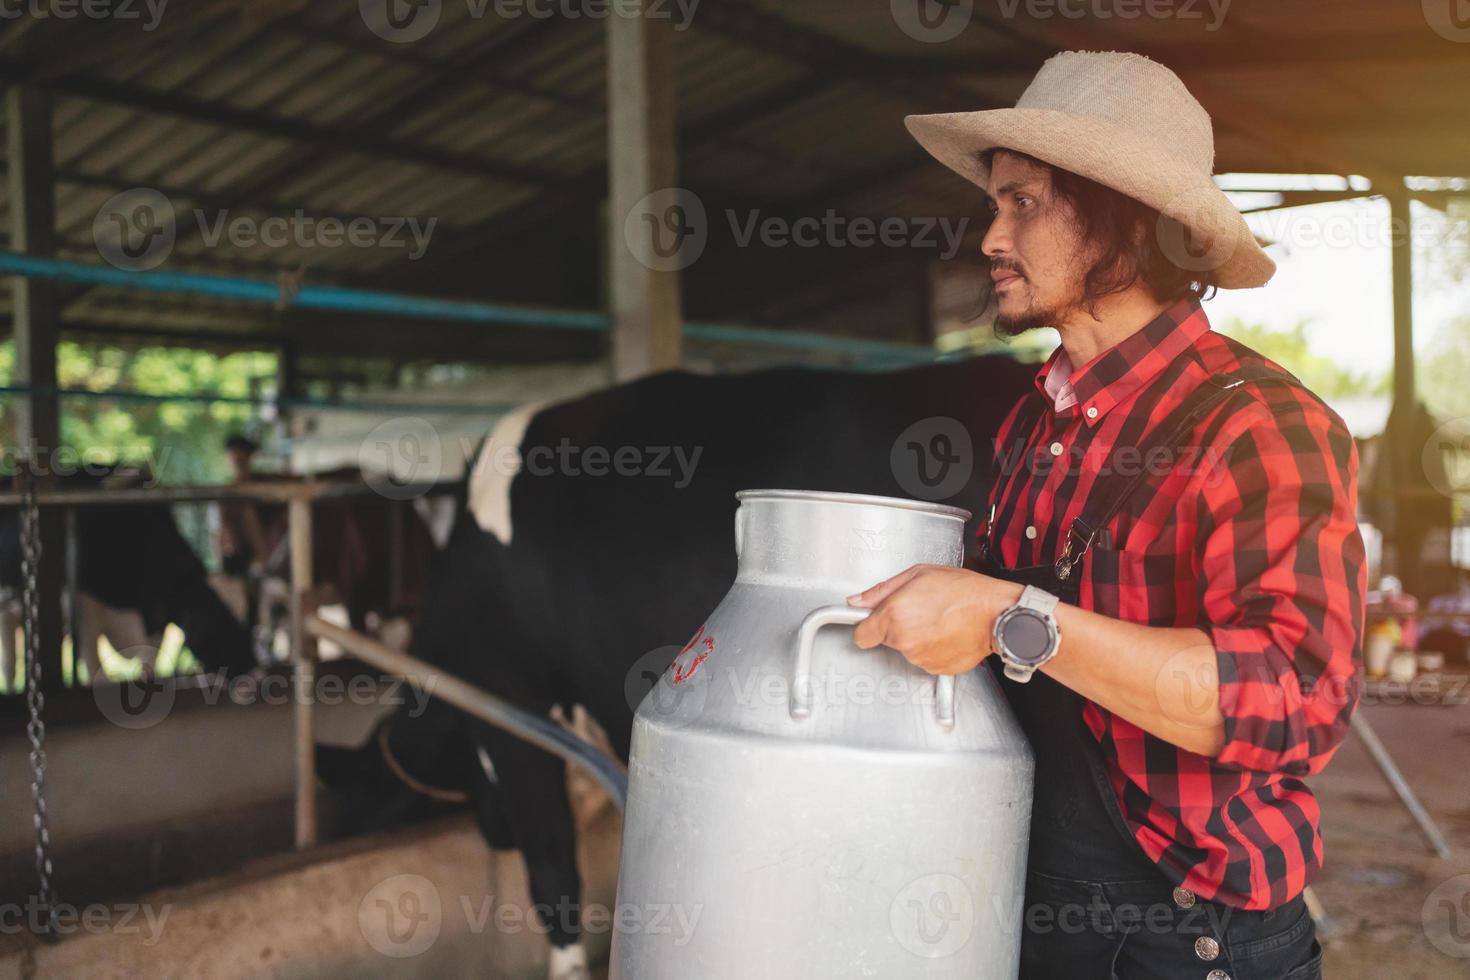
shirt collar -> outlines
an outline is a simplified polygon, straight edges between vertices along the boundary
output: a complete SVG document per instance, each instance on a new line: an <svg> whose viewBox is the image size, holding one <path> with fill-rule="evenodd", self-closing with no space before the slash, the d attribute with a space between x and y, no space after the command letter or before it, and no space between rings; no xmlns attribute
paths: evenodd
<svg viewBox="0 0 1470 980"><path fill-rule="evenodd" d="M1197 299L1191 297L1176 302L1145 326L1079 368L1073 369L1065 350L1059 346L1036 376L1036 386L1051 403L1068 382L1075 396L1070 412L1082 412L1089 426L1097 424L1113 406L1123 402L1154 379L1181 353L1198 342L1210 329L1209 321ZM1047 382L1054 370L1059 376L1070 369L1070 378Z"/></svg>

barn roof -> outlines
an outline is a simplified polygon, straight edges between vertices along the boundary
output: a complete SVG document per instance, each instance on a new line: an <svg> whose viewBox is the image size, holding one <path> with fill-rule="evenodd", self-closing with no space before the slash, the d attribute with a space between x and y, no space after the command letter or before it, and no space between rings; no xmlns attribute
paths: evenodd
<svg viewBox="0 0 1470 980"><path fill-rule="evenodd" d="M150 7L136 3L137 19L19 16L0 25L0 82L37 82L53 92L58 257L99 262L94 223L111 196L141 186L161 193L175 210L177 236L167 268L306 282L586 309L602 307L606 166L604 28L595 3L569 0L430 0L439 18L422 38L392 41L368 28L360 3L237 2L168 6L150 30ZM906 22L903 2L666 0L675 38L680 180L715 214L980 217L977 194L912 143L901 123L905 113L1009 106L1044 59L1061 48L1138 50L1176 69L1216 121L1217 170L1398 175L1470 175L1470 30L1429 4L1344 0L1325 5L1179 0L1001 0L944 7L967 26L945 41L931 22ZM595 335L450 323L419 324L75 284L64 288L64 329L71 334L233 345L292 342L305 354L507 359L592 355L603 341ZM918 337L925 250L770 250L726 247L685 273L687 317L900 339ZM403 247L315 247L209 240L220 218L308 217L436 220L428 249L418 258Z"/></svg>

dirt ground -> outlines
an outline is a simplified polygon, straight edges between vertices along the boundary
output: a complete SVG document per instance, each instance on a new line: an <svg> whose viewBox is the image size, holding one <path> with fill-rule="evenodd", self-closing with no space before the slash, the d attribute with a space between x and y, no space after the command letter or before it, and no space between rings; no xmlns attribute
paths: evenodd
<svg viewBox="0 0 1470 980"><path fill-rule="evenodd" d="M1363 712L1455 850L1448 862L1433 855L1415 823L1382 778L1357 735L1350 735L1326 771L1311 783L1322 803L1327 863L1314 888L1337 932L1327 948L1325 976L1333 980L1464 980L1470 976L1470 681L1444 685L1453 704L1416 703L1399 691L1365 697Z"/></svg>

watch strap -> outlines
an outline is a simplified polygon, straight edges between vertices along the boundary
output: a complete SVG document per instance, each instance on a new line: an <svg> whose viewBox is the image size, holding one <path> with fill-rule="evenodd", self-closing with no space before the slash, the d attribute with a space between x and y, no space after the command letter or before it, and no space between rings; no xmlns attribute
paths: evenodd
<svg viewBox="0 0 1470 980"><path fill-rule="evenodd" d="M1058 597L1035 586L1027 585L1024 589L1016 605L1022 607L1034 610L1047 616L1052 616L1059 601Z"/></svg>

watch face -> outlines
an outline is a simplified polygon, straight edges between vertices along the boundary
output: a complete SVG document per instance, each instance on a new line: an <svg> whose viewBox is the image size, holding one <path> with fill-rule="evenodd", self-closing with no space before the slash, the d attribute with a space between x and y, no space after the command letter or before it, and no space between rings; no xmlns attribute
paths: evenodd
<svg viewBox="0 0 1470 980"><path fill-rule="evenodd" d="M1001 638L1008 655L1017 662L1028 665L1041 663L1049 652L1053 642L1052 633L1045 619L1036 613L1025 609L1020 609L1007 616L1001 628Z"/></svg>

